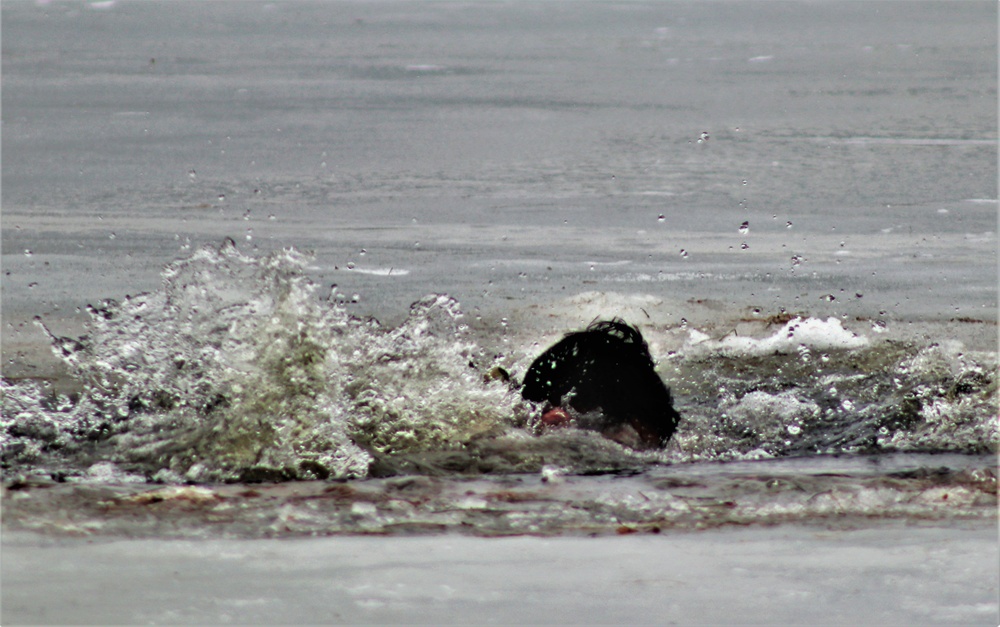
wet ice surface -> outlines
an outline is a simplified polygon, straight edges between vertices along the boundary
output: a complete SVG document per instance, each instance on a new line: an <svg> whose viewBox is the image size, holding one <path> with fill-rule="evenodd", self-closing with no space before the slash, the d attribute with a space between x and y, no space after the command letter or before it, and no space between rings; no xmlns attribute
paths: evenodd
<svg viewBox="0 0 1000 627"><path fill-rule="evenodd" d="M5 487L4 525L8 530L24 530L58 536L192 538L246 538L319 536L349 534L399 535L454 533L479 536L652 534L733 526L795 523L833 530L856 529L881 521L903 520L916 524L995 524L997 501L996 456L912 455L805 459L717 464L679 464L590 477L570 474L563 468L545 465L539 473L455 477L411 476L343 482L301 482L255 485L183 485L151 486L102 468L89 480L58 483L41 476L24 478Z"/></svg>
<svg viewBox="0 0 1000 627"><path fill-rule="evenodd" d="M24 349L37 332L20 324L39 314L66 325L86 303L156 288L160 266L205 242L229 237L263 251L289 246L318 253L313 273L320 285L336 284L358 312L391 324L403 319L410 303L427 293L448 293L494 322L527 304L588 290L669 294L678 320L688 299L712 299L726 309L803 310L819 318L833 314L995 318L996 178L995 43L990 6L865 7L833 2L792 11L738 4L726 11L693 1L677 5L633 4L623 7L465 6L433 11L422 4L295 4L180 10L160 3L116 4L106 11L63 5L11 4L5 8L4 185L4 269L5 351ZM120 43L113 52L100 45L106 31ZM38 375L38 368L8 363L5 368Z"/></svg>
<svg viewBox="0 0 1000 627"><path fill-rule="evenodd" d="M996 623L995 525L997 424L996 134L996 6L989 3L691 3L426 5L422 3L4 3L3 9L3 289L4 621L57 619L93 600L94 621L247 620L249 616L328 621L335 612L310 600L337 592L344 619L361 622L443 617L683 622L744 620ZM580 430L537 433L534 409L488 374L497 365L520 377L533 357L568 331L617 314L640 328L684 419L663 453L638 453ZM90 581L162 593L144 609L83 591ZM183 585L165 570L121 580L145 551L162 557L156 567L223 574ZM263 536L420 532L436 537L272 543ZM288 573L287 589L271 597L236 576L247 564ZM74 559L97 564L93 579L53 572ZM135 543L39 545L75 534ZM462 538L457 535L545 534L546 540ZM443 579L416 581L391 556ZM424 553L454 546L456 561ZM68 590L64 606L50 601L52 589ZM491 601L493 586L514 604Z"/></svg>
<svg viewBox="0 0 1000 627"><path fill-rule="evenodd" d="M640 623L903 624L995 624L998 618L995 528L969 530L882 525L845 534L788 526L654 537L481 539L456 537L382 539L378 538L230 541L117 541L93 543L67 539L35 548L34 538L5 533L3 622L136 624L145 623L491 623L636 624ZM62 603L52 603L55 589ZM113 588L114 595L94 593Z"/></svg>

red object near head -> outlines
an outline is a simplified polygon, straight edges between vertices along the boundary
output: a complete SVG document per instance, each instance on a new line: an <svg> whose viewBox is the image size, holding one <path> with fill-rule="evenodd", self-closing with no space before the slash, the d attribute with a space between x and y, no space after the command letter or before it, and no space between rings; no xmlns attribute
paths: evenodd
<svg viewBox="0 0 1000 627"><path fill-rule="evenodd" d="M548 427L561 427L568 426L572 420L572 418L568 412L563 407L553 407L545 412L541 417L541 423Z"/></svg>

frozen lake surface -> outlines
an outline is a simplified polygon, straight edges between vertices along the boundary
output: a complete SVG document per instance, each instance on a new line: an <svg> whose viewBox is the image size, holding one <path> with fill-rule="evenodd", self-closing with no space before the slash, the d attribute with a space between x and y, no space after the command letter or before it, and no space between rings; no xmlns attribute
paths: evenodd
<svg viewBox="0 0 1000 627"><path fill-rule="evenodd" d="M688 299L711 299L734 316L752 307L813 314L996 318L996 7L989 3L779 4L684 2L589 5L365 3L222 3L208 7L162 3L9 4L3 8L3 204L5 346L18 347L38 333L23 318L64 319L88 303L157 288L161 266L200 243L231 237L250 252L290 246L316 252L316 282L359 297L355 310L389 323L402 319L409 304L428 293L446 293L496 319L582 291L640 292L668 299L678 320Z"/></svg>
<svg viewBox="0 0 1000 627"><path fill-rule="evenodd" d="M397 538L332 538L297 540L211 541L115 540L94 542L70 538L42 544L33 536L4 537L4 623L68 623L133 624L163 623L512 624L938 624L991 625L997 622L996 528L953 529L892 526L838 533L784 526L638 537L582 538L573 537L488 539L461 537Z"/></svg>
<svg viewBox="0 0 1000 627"><path fill-rule="evenodd" d="M3 139L3 622L804 622L997 624L997 7L991 2L354 3L3 2ZM664 451L635 451L583 430L546 431L515 388L534 357L566 332L616 315L639 327L683 419Z"/></svg>

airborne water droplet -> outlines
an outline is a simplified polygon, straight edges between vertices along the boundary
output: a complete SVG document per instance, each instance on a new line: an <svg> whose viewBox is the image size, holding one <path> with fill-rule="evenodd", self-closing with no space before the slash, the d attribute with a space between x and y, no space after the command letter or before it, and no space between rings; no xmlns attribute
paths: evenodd
<svg viewBox="0 0 1000 627"><path fill-rule="evenodd" d="M749 231L749 223L748 221L744 221L738 229L740 234L747 234Z"/></svg>
<svg viewBox="0 0 1000 627"><path fill-rule="evenodd" d="M664 214L659 214L658 218L657 218L659 223L663 223L665 222L665 218Z"/></svg>

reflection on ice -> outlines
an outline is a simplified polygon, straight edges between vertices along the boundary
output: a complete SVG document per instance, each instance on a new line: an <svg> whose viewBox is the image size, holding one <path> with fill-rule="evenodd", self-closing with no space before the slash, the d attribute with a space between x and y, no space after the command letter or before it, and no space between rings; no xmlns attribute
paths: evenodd
<svg viewBox="0 0 1000 627"><path fill-rule="evenodd" d="M402 268L367 268L354 266L356 267L350 268L353 272L361 274L366 274L378 276L395 276L393 277L404 276L410 274L410 270Z"/></svg>

